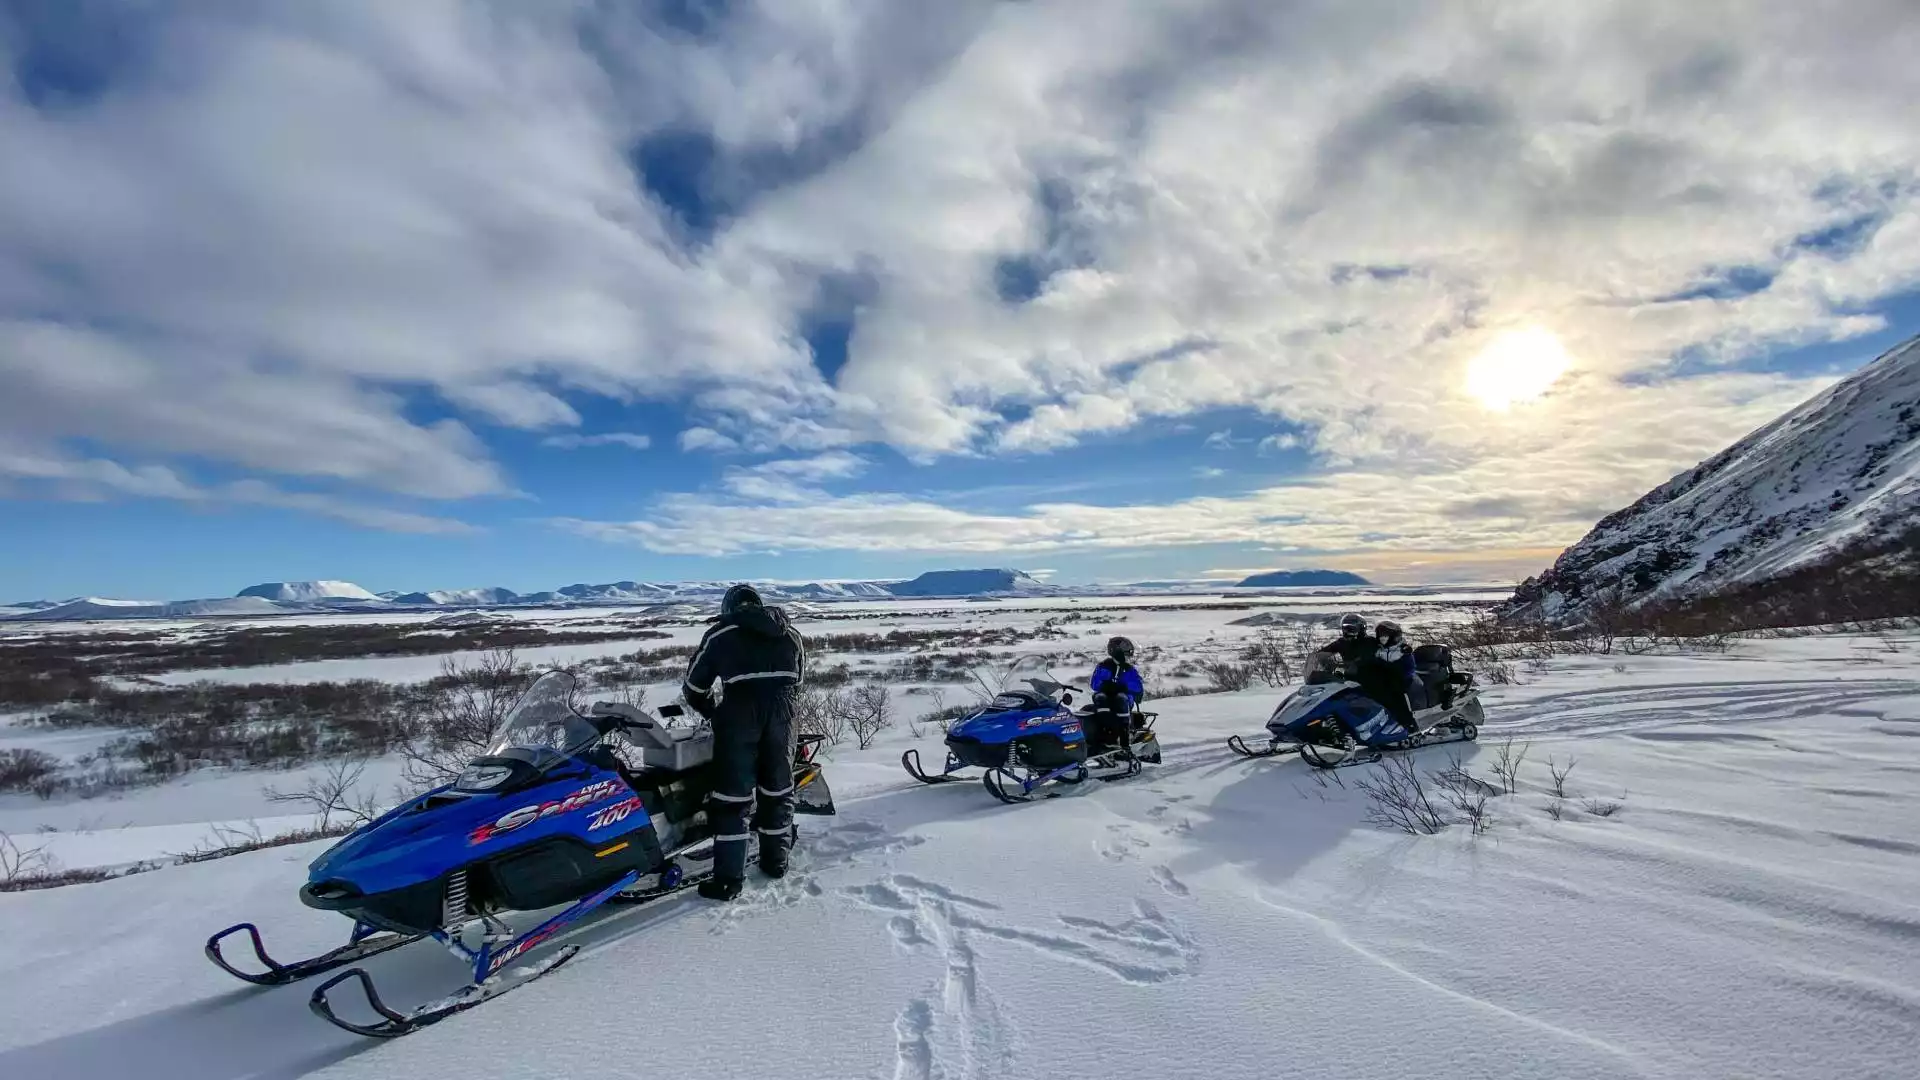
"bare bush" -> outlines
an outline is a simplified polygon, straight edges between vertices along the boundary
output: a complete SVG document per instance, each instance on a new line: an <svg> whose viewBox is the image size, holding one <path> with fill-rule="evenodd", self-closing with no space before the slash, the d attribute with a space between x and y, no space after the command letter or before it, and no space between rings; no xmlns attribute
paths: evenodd
<svg viewBox="0 0 1920 1080"><path fill-rule="evenodd" d="M0 832L0 883L11 883L44 873L50 868L43 846L23 849L6 832Z"/></svg>
<svg viewBox="0 0 1920 1080"><path fill-rule="evenodd" d="M484 754L498 728L528 683L530 672L518 662L513 648L491 650L469 665L450 657L443 661L439 690L426 700L414 736L405 747L404 777L418 788L437 787L456 778L470 759Z"/></svg>
<svg viewBox="0 0 1920 1080"><path fill-rule="evenodd" d="M1587 632L1586 640L1594 652L1609 654L1613 651L1615 640L1631 630L1636 620L1630 602L1617 585L1597 590L1584 606L1582 630Z"/></svg>
<svg viewBox="0 0 1920 1080"><path fill-rule="evenodd" d="M1562 820L1564 813L1564 801L1558 798L1554 798L1545 809L1545 812L1556 821Z"/></svg>
<svg viewBox="0 0 1920 1080"><path fill-rule="evenodd" d="M1274 688L1290 684L1294 674L1289 645L1273 627L1263 627L1253 641L1249 642L1240 655L1253 678L1257 678Z"/></svg>
<svg viewBox="0 0 1920 1080"><path fill-rule="evenodd" d="M1582 802L1583 809L1589 814L1596 817L1607 818L1612 816L1623 808L1623 803L1619 801L1588 798Z"/></svg>
<svg viewBox="0 0 1920 1080"><path fill-rule="evenodd" d="M1213 693L1234 692L1245 690L1250 686L1254 675L1250 666L1222 661L1210 661L1202 667L1208 679L1207 692Z"/></svg>
<svg viewBox="0 0 1920 1080"><path fill-rule="evenodd" d="M1568 797L1565 790L1565 782L1575 765L1574 759L1570 756L1568 761L1564 767L1560 767L1552 756L1548 760L1548 768L1552 781L1550 791L1556 800Z"/></svg>
<svg viewBox="0 0 1920 1080"><path fill-rule="evenodd" d="M1356 780L1355 788L1365 793L1371 802L1365 818L1369 823L1415 835L1431 835L1446 827L1447 822L1436 806L1410 757L1402 754L1387 758L1373 775Z"/></svg>
<svg viewBox="0 0 1920 1080"><path fill-rule="evenodd" d="M210 861L248 852L341 836L351 831L351 827L343 823L335 823L328 826L296 830L272 836L264 836L256 823L250 821L243 827L217 825L213 827L211 836L190 852L174 853L170 856L177 864L191 864Z"/></svg>
<svg viewBox="0 0 1920 1080"><path fill-rule="evenodd" d="M1473 665L1470 669L1477 679L1492 685L1511 685L1517 682L1516 674L1512 665L1504 661L1493 661Z"/></svg>
<svg viewBox="0 0 1920 1080"><path fill-rule="evenodd" d="M43 786L47 787L47 796L52 794L53 788L47 784L59 773L60 759L43 751L29 748L11 748L0 751L0 792L40 791Z"/></svg>
<svg viewBox="0 0 1920 1080"><path fill-rule="evenodd" d="M1518 772L1530 748L1530 742L1521 744L1516 754L1513 739L1510 735L1502 743L1496 754L1492 767L1504 793L1510 795L1516 792Z"/></svg>
<svg viewBox="0 0 1920 1080"><path fill-rule="evenodd" d="M281 792L270 786L263 790L269 802L303 805L319 817L318 829L325 830L335 824L335 817L350 830L379 816L378 801L374 792L360 790L360 783L367 767L366 760L336 759L325 766L319 777L301 791Z"/></svg>
<svg viewBox="0 0 1920 1080"><path fill-rule="evenodd" d="M837 747L846 735L847 725L844 713L831 706L836 690L809 683L798 687L793 691L792 704L796 735L807 737L819 737L827 750Z"/></svg>
<svg viewBox="0 0 1920 1080"><path fill-rule="evenodd" d="M858 747L863 750L871 747L881 732L893 725L890 693L884 685L869 683L832 692L829 705L844 717L847 728L854 734Z"/></svg>
<svg viewBox="0 0 1920 1080"><path fill-rule="evenodd" d="M1470 825L1472 834L1477 836L1485 833L1494 819L1487 809L1488 800L1503 793L1499 787L1473 776L1467 770L1459 754L1449 756L1449 767L1433 774L1433 779L1441 786L1447 804L1462 814Z"/></svg>

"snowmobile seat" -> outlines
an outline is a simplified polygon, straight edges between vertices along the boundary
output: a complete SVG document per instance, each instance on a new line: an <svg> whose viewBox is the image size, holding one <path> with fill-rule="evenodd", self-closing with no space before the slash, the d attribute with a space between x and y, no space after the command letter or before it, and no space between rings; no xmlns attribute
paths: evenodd
<svg viewBox="0 0 1920 1080"><path fill-rule="evenodd" d="M639 749L645 766L681 772L712 760L714 735L710 727L667 727L637 708L623 703L598 702L593 705L592 714L598 716L616 716L622 720L621 731L628 743Z"/></svg>
<svg viewBox="0 0 1920 1080"><path fill-rule="evenodd" d="M1452 696L1452 674L1450 648L1443 644L1430 644L1417 647L1414 652L1417 679L1409 688L1410 702L1415 711L1450 704Z"/></svg>

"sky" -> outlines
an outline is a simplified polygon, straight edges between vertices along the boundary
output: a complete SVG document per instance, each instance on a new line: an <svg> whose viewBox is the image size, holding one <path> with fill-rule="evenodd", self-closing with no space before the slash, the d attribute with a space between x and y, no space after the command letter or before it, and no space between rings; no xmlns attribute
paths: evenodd
<svg viewBox="0 0 1920 1080"><path fill-rule="evenodd" d="M1388 581L1513 581L1542 567L1599 519L1920 330L1920 27L1907 0L1757 5L1736 0L1590 2L749 0L181 2L10 0L0 14L0 602L90 594L161 599L224 595L258 581L339 577L378 591L656 579L862 579L965 566L1019 566L1064 582L1119 582L1325 565Z"/></svg>

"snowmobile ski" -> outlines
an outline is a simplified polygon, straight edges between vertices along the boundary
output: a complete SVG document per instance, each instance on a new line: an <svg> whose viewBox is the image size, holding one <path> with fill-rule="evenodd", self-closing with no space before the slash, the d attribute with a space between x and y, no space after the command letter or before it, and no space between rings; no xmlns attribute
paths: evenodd
<svg viewBox="0 0 1920 1080"><path fill-rule="evenodd" d="M507 965L548 940L568 925L637 884L640 874L631 872L608 886L583 898L524 934L515 936L490 918L477 921L487 931L478 950L464 944L460 931L435 930L431 935L456 955L473 964L474 982L444 999L403 1013L384 1004L364 968L349 968L314 989L308 1007L320 1017L347 1031L370 1037L389 1038L404 1035L479 1004L553 970L578 953L579 946L571 944L538 964L507 970ZM328 997L334 987L351 980L358 983L369 1007L383 1018L375 1024L363 1024L338 1017Z"/></svg>
<svg viewBox="0 0 1920 1080"><path fill-rule="evenodd" d="M315 989L308 1006L316 1015L349 1032L373 1038L394 1038L406 1035L453 1015L472 1008L553 971L579 953L580 945L569 945L535 965L511 969L491 977L482 983L472 984L439 1001L405 1012L396 1011L383 1002L366 971L357 967L341 973ZM334 986L350 980L357 981L367 1004L382 1019L368 1024L343 1019L334 1012L327 995Z"/></svg>
<svg viewBox="0 0 1920 1080"><path fill-rule="evenodd" d="M901 760L903 767L908 774L921 783L930 785L955 782L965 778L954 774L970 766L960 761L950 751L946 757L946 761L943 771L937 774L928 773L922 769L918 749L909 749L903 753Z"/></svg>
<svg viewBox="0 0 1920 1080"><path fill-rule="evenodd" d="M1335 769L1375 763L1382 760L1387 753L1409 751L1426 746L1477 739L1478 731L1476 724L1464 722L1443 725L1420 732L1409 738L1396 742L1373 747L1357 744L1341 746L1312 743L1301 744L1298 749L1302 760L1314 768Z"/></svg>
<svg viewBox="0 0 1920 1080"><path fill-rule="evenodd" d="M253 923L240 923L214 934L207 940L204 950L209 960L235 977L258 986L280 986L304 979L416 941L426 935L411 935L379 930L362 922L355 925L349 943L316 956L284 964L276 961L266 952L260 932ZM256 957L265 970L260 972L245 971L236 967L222 955L221 944L222 940L245 930Z"/></svg>
<svg viewBox="0 0 1920 1080"><path fill-rule="evenodd" d="M1001 802L1015 804L1059 796L1060 792L1049 789L1053 783L1073 785L1090 780L1109 782L1128 779L1141 773L1144 763L1159 763L1157 740L1145 744L1152 747L1151 753L1136 753L1124 750L1112 751L1050 770L1033 772L1024 777L1008 768L989 769L982 777L983 786Z"/></svg>
<svg viewBox="0 0 1920 1080"><path fill-rule="evenodd" d="M1270 739L1268 745L1262 749L1250 748L1240 735L1229 736L1227 744L1235 753L1248 758L1258 759L1299 752L1300 744L1290 744L1278 739Z"/></svg>

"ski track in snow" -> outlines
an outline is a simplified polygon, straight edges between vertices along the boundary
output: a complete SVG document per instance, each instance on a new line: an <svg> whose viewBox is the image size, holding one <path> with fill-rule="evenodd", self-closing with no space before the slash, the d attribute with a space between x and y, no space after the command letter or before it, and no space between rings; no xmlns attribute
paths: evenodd
<svg viewBox="0 0 1920 1080"><path fill-rule="evenodd" d="M1562 1027L1441 984L1418 974L1371 950L1354 940L1337 921L1284 903L1263 891L1260 896L1261 901L1288 915L1309 923L1329 939L1368 963L1426 990L1492 1012L1546 1032L1553 1036L1594 1048L1617 1058L1631 1070L1627 1075L1642 1076L1657 1073L1630 1051L1587 1034Z"/></svg>
<svg viewBox="0 0 1920 1080"><path fill-rule="evenodd" d="M1281 1072L1387 1080L1470 1077L1851 1080L1899 1076L1920 1041L1920 986L1908 961L1920 948L1920 743L1920 680L1911 656L1830 670L1851 645L1820 641L1758 644L1760 657L1621 658L1636 674L1610 678L1611 658L1579 658L1515 686L1487 687L1482 743L1449 746L1484 775L1492 740L1535 741L1518 794L1496 798L1493 833L1406 837L1366 827L1351 781L1313 791L1298 760L1234 758L1223 738L1257 731L1280 692L1219 695L1162 702L1163 763L1131 781L1082 785L1030 806L1000 806L970 780L927 789L897 771L898 743L829 760L841 816L803 819L792 872L719 907L686 895L639 908L607 908L553 939L583 949L561 972L476 1011L391 1044L343 1036L305 1013L310 986L262 990L230 985L197 955L200 938L236 916L259 919L271 947L290 955L335 943L337 927L298 907L291 890L319 845L276 850L48 894L0 895L0 1076L92 1080L137 1059L147 1080L464 1075L469 1080L592 1073L646 1052L673 1056L684 1074L937 1080L1144 1075L1253 1080ZM443 995L460 972L433 946L409 946L366 965L396 1005ZM1620 815L1545 817L1545 758L1578 753L1569 793L1622 799ZM1321 1006L1369 1013L1373 1039L1304 1040L1273 1013ZM807 1047L755 1048L764 1031L807 1033ZM662 1029L652 1017L688 1007L705 1021ZM577 1028L564 1045L526 1033ZM754 999L761 978L787 989Z"/></svg>

